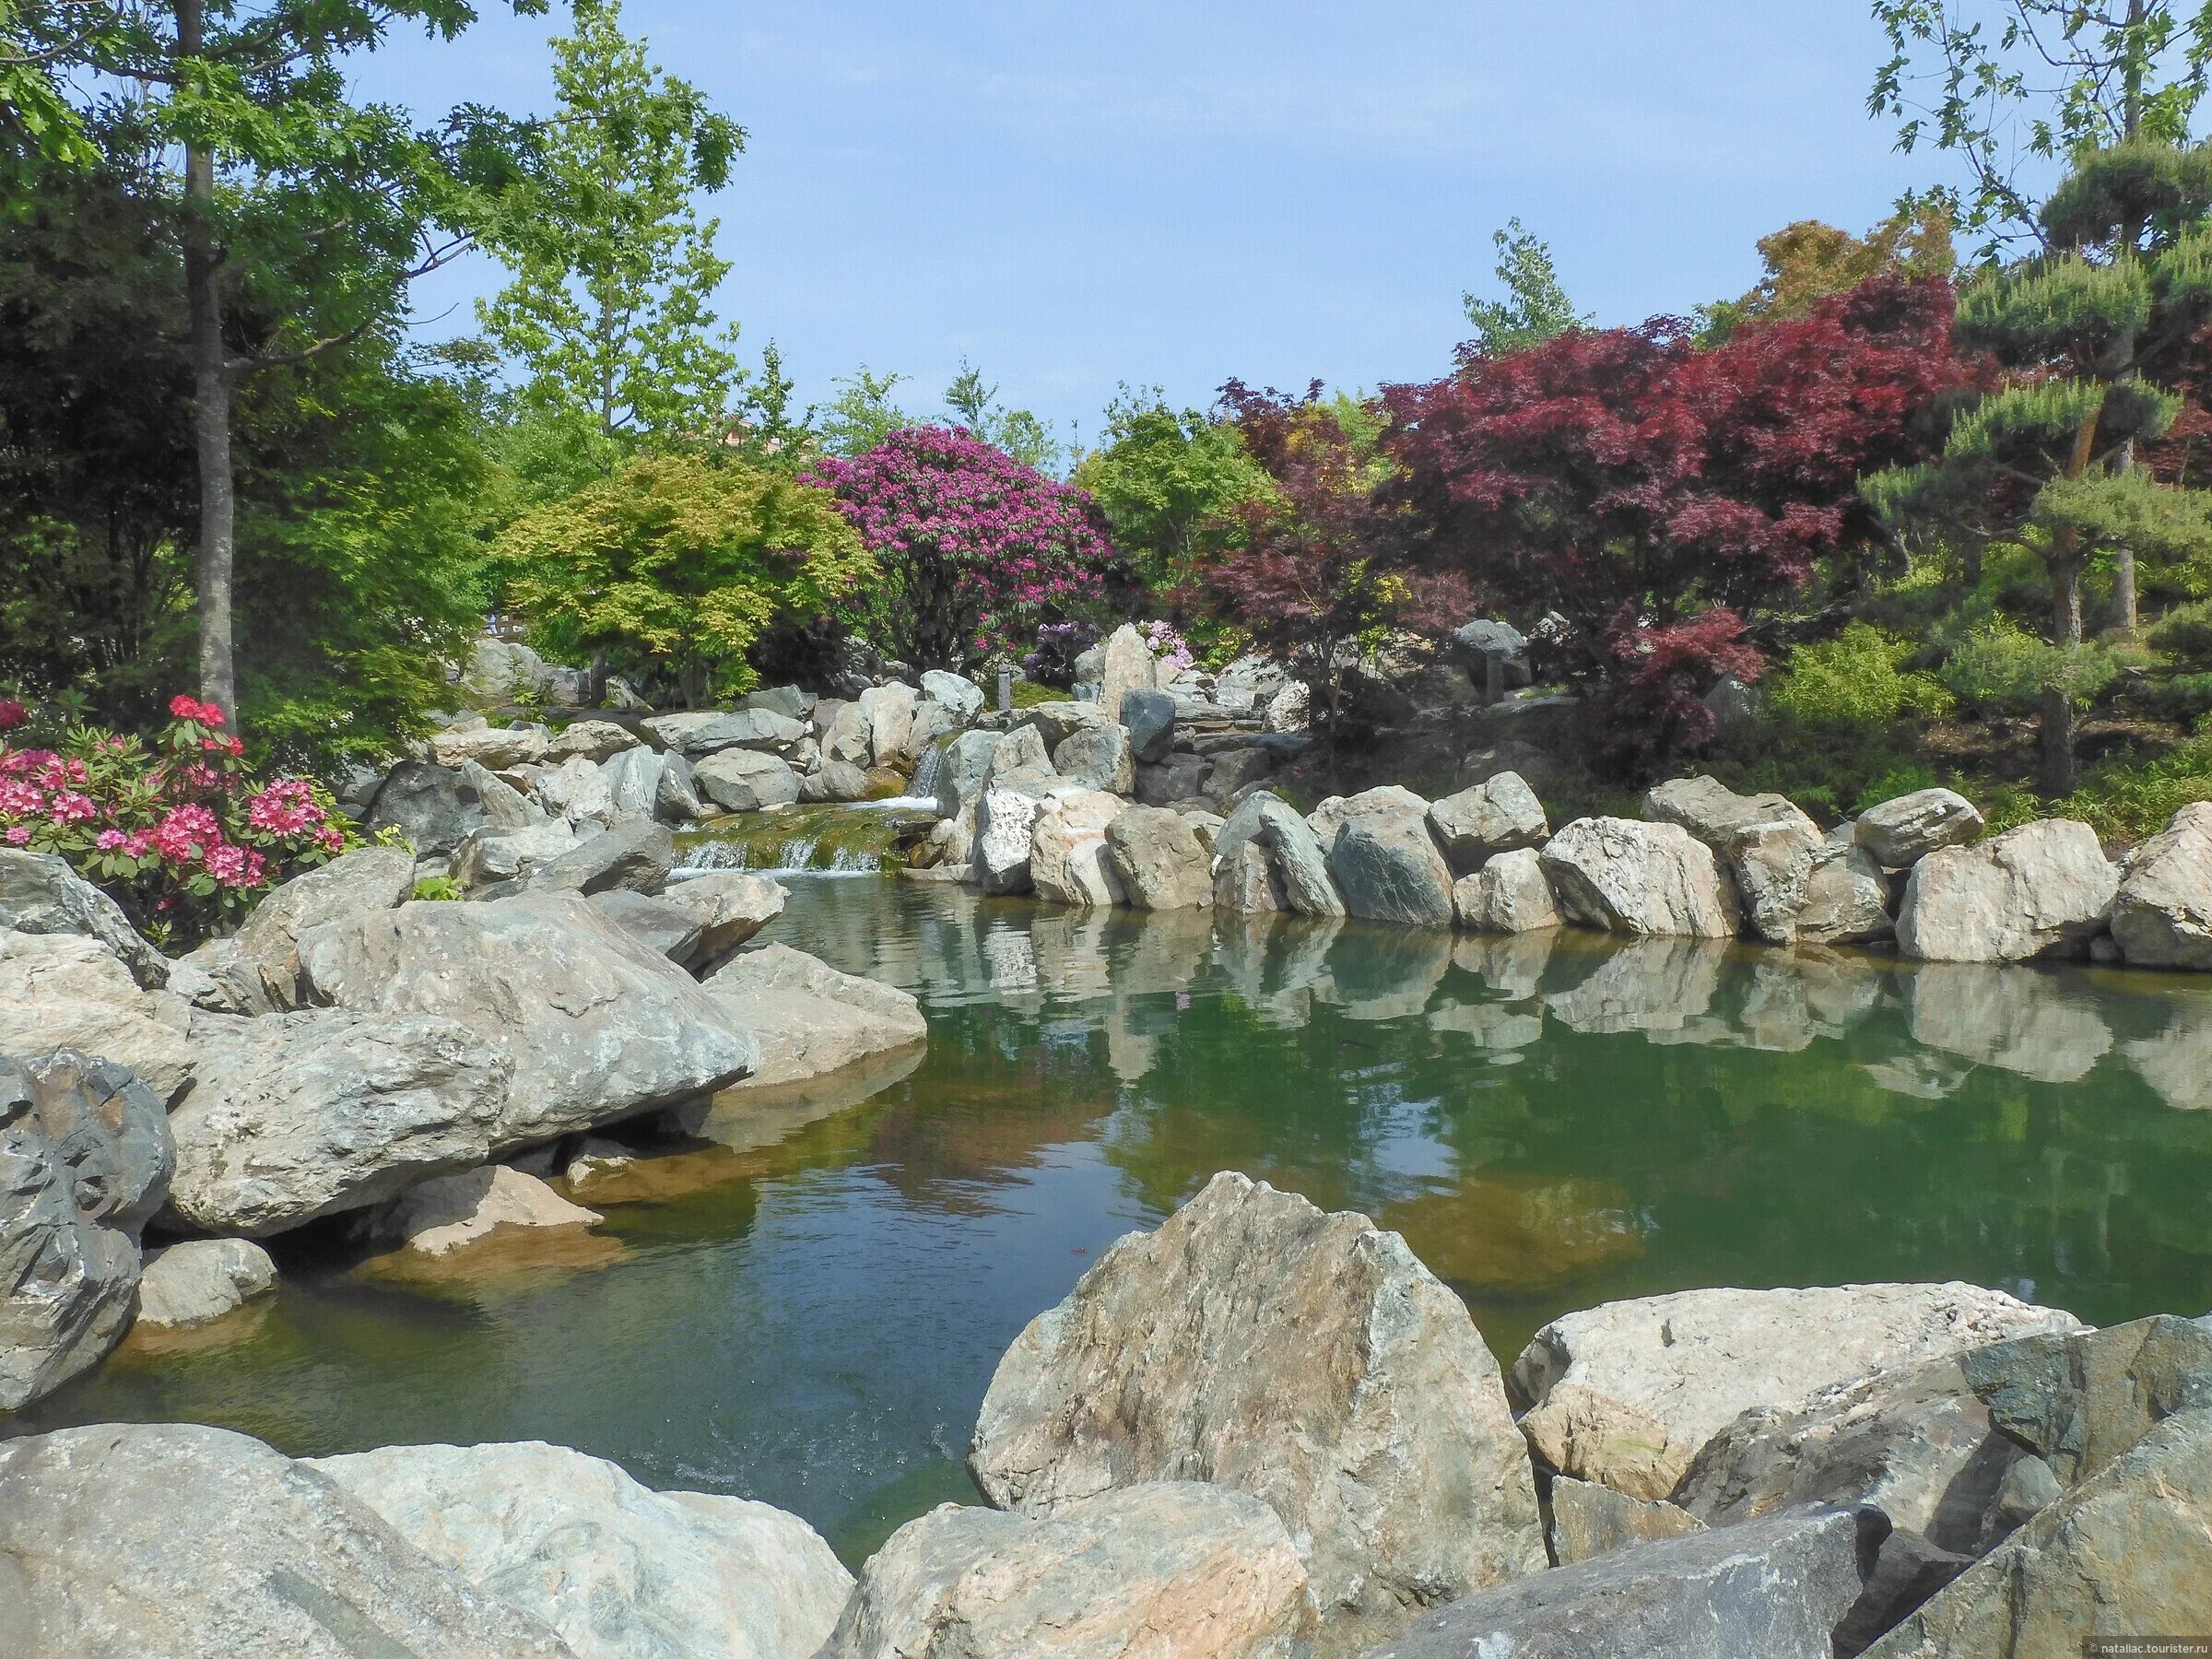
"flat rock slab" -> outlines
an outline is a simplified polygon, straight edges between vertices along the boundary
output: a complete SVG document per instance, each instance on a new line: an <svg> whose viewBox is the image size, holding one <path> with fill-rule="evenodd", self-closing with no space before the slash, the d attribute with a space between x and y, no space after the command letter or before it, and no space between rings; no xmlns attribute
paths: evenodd
<svg viewBox="0 0 2212 1659"><path fill-rule="evenodd" d="M1610 1303L1553 1321L1540 1330L1512 1365L1513 1384L1533 1406L1520 1424L1532 1447L1558 1471L1647 1500L1668 1499L1702 1447L1746 1409L1802 1404L1822 1389L1883 1370L2036 1332L2077 1330L2079 1323L2065 1312L2021 1303L2002 1292L1954 1282L1752 1290L1716 1288Z"/></svg>
<svg viewBox="0 0 2212 1659"><path fill-rule="evenodd" d="M544 1181L506 1165L488 1165L418 1183L393 1201L377 1219L379 1230L402 1241L406 1248L433 1256L443 1255L487 1238L500 1229L588 1227L604 1219L599 1214L565 1200Z"/></svg>
<svg viewBox="0 0 2212 1659"><path fill-rule="evenodd" d="M413 1546L487 1594L527 1613L557 1631L579 1659L811 1659L838 1619L853 1581L819 1535L796 1517L751 1500L646 1488L614 1464L563 1447L533 1441L467 1446L398 1446L305 1462L379 1515Z"/></svg>
<svg viewBox="0 0 2212 1659"><path fill-rule="evenodd" d="M1700 1531L1702 1522L1672 1503L1634 1499L1600 1485L1559 1476L1551 1480L1549 1497L1553 1554L1559 1566L1566 1567L1622 1548Z"/></svg>
<svg viewBox="0 0 2212 1659"><path fill-rule="evenodd" d="M1622 1549L1481 1594L1427 1616L1369 1659L1831 1659L1831 1632L1862 1593L1860 1520L1849 1512L1818 1510Z"/></svg>
<svg viewBox="0 0 2212 1659"><path fill-rule="evenodd" d="M1417 1606L1540 1569L1547 1561L1528 1460L1512 1423L1497 1369L1460 1300L1415 1259L1402 1239L1354 1213L1325 1214L1303 1199L1225 1171L1153 1233L1130 1235L1112 1247L1064 1302L1033 1321L1002 1359L981 1410L970 1464L986 1497L1001 1507L1046 1517L1100 1493L1148 1481L1197 1478L1258 1496L1284 1520L1304 1559L1327 1651L1349 1653L1392 1633Z"/></svg>
<svg viewBox="0 0 2212 1659"><path fill-rule="evenodd" d="M573 1652L548 1629L430 1559L329 1479L242 1434L192 1424L77 1428L0 1443L0 1652L30 1659L568 1659Z"/></svg>
<svg viewBox="0 0 2212 1659"><path fill-rule="evenodd" d="M1190 1482L1156 1482L1092 1497L1044 1521L947 1504L901 1528L871 1560L820 1659L1126 1659L1148 1653L1184 1659L1303 1659L1310 1614L1299 1556L1280 1521L1265 1504L1244 1495Z"/></svg>
<svg viewBox="0 0 2212 1659"><path fill-rule="evenodd" d="M738 1092L797 1084L925 1042L928 1029L916 997L904 990L836 970L818 959L781 944L742 951L708 977L703 985L733 1022L750 1032L760 1050L760 1067L735 1088Z"/></svg>

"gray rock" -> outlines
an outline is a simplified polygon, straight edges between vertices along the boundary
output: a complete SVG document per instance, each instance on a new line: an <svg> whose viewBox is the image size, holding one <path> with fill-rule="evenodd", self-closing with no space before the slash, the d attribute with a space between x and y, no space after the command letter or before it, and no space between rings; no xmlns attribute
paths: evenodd
<svg viewBox="0 0 2212 1659"><path fill-rule="evenodd" d="M1535 1451L1559 1471L1647 1500L1668 1499L1708 1441L1753 1406L1794 1407L1824 1389L1884 1369L1921 1361L2031 1332L2077 1328L2077 1321L2060 1311L2022 1303L2001 1292L1955 1282L1941 1284L1877 1284L1807 1288L1695 1290L1609 1303L1552 1321L1539 1330L1512 1368L1515 1388L1532 1406L1520 1425Z"/></svg>
<svg viewBox="0 0 2212 1659"><path fill-rule="evenodd" d="M246 1301L276 1288L276 1270L267 1252L258 1244L244 1239L190 1240L147 1253L138 1289L137 1324L160 1328L189 1327L211 1322L241 1308Z"/></svg>
<svg viewBox="0 0 2212 1659"><path fill-rule="evenodd" d="M1430 808L1430 826L1458 874L1473 873L1492 856L1512 850L1539 848L1550 834L1541 800L1518 773L1508 771L1436 802Z"/></svg>
<svg viewBox="0 0 2212 1659"><path fill-rule="evenodd" d="M453 877L467 889L483 888L526 877L580 846L580 839L564 819L549 819L519 830L497 830L488 828L472 831L463 841L452 860ZM414 873L411 864L408 873L410 893Z"/></svg>
<svg viewBox="0 0 2212 1659"><path fill-rule="evenodd" d="M2091 1639L2116 1641L2159 1635L2196 1636L2212 1628L2212 1411L2198 1409L2175 1415L2027 1522L2010 1539L1968 1570L1871 1648L1867 1659L2006 1659L2078 1654Z"/></svg>
<svg viewBox="0 0 2212 1659"><path fill-rule="evenodd" d="M1174 753L1159 765L1138 765L1135 769L1135 798L1141 805L1165 806L1201 795L1212 766L1210 759L1194 754Z"/></svg>
<svg viewBox="0 0 2212 1659"><path fill-rule="evenodd" d="M2138 966L2212 971L2212 803L2199 802L2182 806L2162 831L2143 844L2129 861L2117 893L2111 922L2112 935L2128 963Z"/></svg>
<svg viewBox="0 0 2212 1659"><path fill-rule="evenodd" d="M512 1064L512 1087L498 1117L493 1150L524 1145L712 1092L752 1073L758 1063L757 1045L688 974L625 935L577 894L549 893L462 905L412 902L394 912L314 929L300 943L307 980L320 998L357 1013L392 1015L441 1014L474 1027L480 1048Z"/></svg>
<svg viewBox="0 0 2212 1659"><path fill-rule="evenodd" d="M624 748L601 763L601 770L606 782L615 816L658 816L662 779L672 757L641 745Z"/></svg>
<svg viewBox="0 0 2212 1659"><path fill-rule="evenodd" d="M1241 793L1258 784L1272 773L1275 759L1269 750L1254 743L1216 752L1203 788L1204 797L1226 807L1234 805Z"/></svg>
<svg viewBox="0 0 2212 1659"><path fill-rule="evenodd" d="M540 769L535 777L538 798L550 816L564 817L580 830L586 822L607 825L616 813L609 782L597 764L581 757L572 757L558 765Z"/></svg>
<svg viewBox="0 0 2212 1659"><path fill-rule="evenodd" d="M1328 869L1350 915L1410 925L1449 930L1454 920L1452 871L1431 836L1425 816L1377 812L1359 815L1344 823L1327 854Z"/></svg>
<svg viewBox="0 0 2212 1659"><path fill-rule="evenodd" d="M231 1659L568 1659L572 1652L544 1626L435 1563L327 1477L240 1433L190 1424L110 1425L74 1429L0 1443L0 1549L8 1592L0 1601L0 1651L34 1659L134 1659L152 1654Z"/></svg>
<svg viewBox="0 0 2212 1659"><path fill-rule="evenodd" d="M441 767L458 770L465 762L474 761L496 772L524 764L538 762L547 758L551 734L543 725L526 724L498 728L486 725L470 728L456 726L436 733L429 741L430 759Z"/></svg>
<svg viewBox="0 0 2212 1659"><path fill-rule="evenodd" d="M402 848L362 847L291 878L263 898L234 935L237 949L254 963L275 1006L285 1008L300 1006L297 937L308 929L346 916L394 909L413 895L415 860Z"/></svg>
<svg viewBox="0 0 2212 1659"><path fill-rule="evenodd" d="M126 1330L140 1274L139 1230L163 1201L174 1162L163 1102L124 1066L65 1051L31 1065L0 1057L0 1412L18 1409L100 1360ZM5 1559L6 1517L0 1514L0 1559Z"/></svg>
<svg viewBox="0 0 2212 1659"><path fill-rule="evenodd" d="M1462 928L1491 933L1514 934L1558 927L1563 921L1537 852L1523 847L1492 856L1477 874L1462 877L1453 888L1455 918Z"/></svg>
<svg viewBox="0 0 2212 1659"><path fill-rule="evenodd" d="M94 939L126 966L140 987L155 991L167 984L168 960L134 928L119 904L101 890L78 877L60 856L0 848L0 930L32 935L82 935Z"/></svg>
<svg viewBox="0 0 2212 1659"><path fill-rule="evenodd" d="M1130 806L1113 818L1105 830L1109 861L1132 906L1140 910L1162 911L1211 905L1213 900L1212 854L1195 826L1180 813L1162 808Z"/></svg>
<svg viewBox="0 0 2212 1659"><path fill-rule="evenodd" d="M752 1033L761 1051L759 1069L735 1089L760 1089L802 1082L925 1041L928 1030L915 996L900 988L835 970L815 957L782 945L767 945L739 953L708 977L702 986L724 1010L732 1023Z"/></svg>
<svg viewBox="0 0 2212 1659"><path fill-rule="evenodd" d="M1870 853L1848 841L1838 842L1831 835L1813 854L1801 901L1790 922L1795 942L1808 944L1864 943L1887 938L1895 931L1888 911L1888 890L1881 868Z"/></svg>
<svg viewBox="0 0 2212 1659"><path fill-rule="evenodd" d="M980 1413L970 1466L993 1503L1047 1519L1102 1492L1152 1481L1197 1478L1253 1494L1277 1512L1297 1543L1331 1652L1350 1652L1392 1634L1419 1605L1475 1591L1542 1567L1546 1559L1529 1465L1510 1417L1497 1369L1460 1300L1415 1259L1401 1239L1355 1214L1325 1215L1302 1199L1225 1171L1152 1234L1130 1235L1112 1248L1063 1303L1032 1321L1000 1363Z"/></svg>
<svg viewBox="0 0 2212 1659"><path fill-rule="evenodd" d="M176 1170L169 1195L171 1209L195 1229L265 1238L324 1216L375 1205L417 1181L482 1162L493 1147L512 1071L508 1061L456 1018L360 1015L320 1009L243 1020L202 1015L193 1032L202 1050L197 1079L169 1119L176 1145ZM460 912L456 904L412 907Z"/></svg>
<svg viewBox="0 0 2212 1659"><path fill-rule="evenodd" d="M1932 852L1972 842L1981 833L1985 822L1980 811L1962 796L1948 789L1932 788L1909 794L1865 809L1856 818L1853 831L1856 841L1885 867L1895 869L1909 867Z"/></svg>
<svg viewBox="0 0 2212 1659"><path fill-rule="evenodd" d="M942 818L956 818L979 801L1002 738L994 732L978 730L963 733L945 747L938 773L936 811Z"/></svg>
<svg viewBox="0 0 2212 1659"><path fill-rule="evenodd" d="M522 887L534 890L570 891L591 895L619 888L644 894L657 894L665 884L676 856L671 830L648 818L630 818L537 866L523 878Z"/></svg>
<svg viewBox="0 0 2212 1659"><path fill-rule="evenodd" d="M794 744L808 729L803 719L755 705L734 712L704 711L665 714L643 721L643 727L669 751L694 759L734 747L775 750Z"/></svg>
<svg viewBox="0 0 2212 1659"><path fill-rule="evenodd" d="M897 680L861 691L855 705L867 726L872 764L891 765L906 753L918 700L914 688Z"/></svg>
<svg viewBox="0 0 2212 1659"><path fill-rule="evenodd" d="M696 919L700 928L697 960L714 963L750 940L782 912L787 889L769 877L735 871L718 871L672 883L663 893L660 901L684 910Z"/></svg>
<svg viewBox="0 0 2212 1659"><path fill-rule="evenodd" d="M90 935L56 934L38 935L0 931L0 1054L35 1054L66 1047L126 1065L161 1099L171 1099L190 1081L197 1055L187 1034L193 1009L180 997L165 992L143 992L124 964Z"/></svg>
<svg viewBox="0 0 2212 1659"><path fill-rule="evenodd" d="M507 1165L494 1164L426 1180L407 1188L370 1220L369 1233L427 1256L442 1256L488 1238L501 1230L589 1227L604 1218L561 1198L545 1181Z"/></svg>
<svg viewBox="0 0 2212 1659"><path fill-rule="evenodd" d="M693 765L693 785L716 805L728 811L749 811L798 801L801 780L789 765L776 756L741 748L726 748L707 757Z"/></svg>
<svg viewBox="0 0 2212 1659"><path fill-rule="evenodd" d="M1565 1567L1634 1545L1679 1536L1699 1530L1703 1523L1674 1503L1633 1499L1598 1484L1556 1475L1549 1485L1552 1552L1557 1566Z"/></svg>
<svg viewBox="0 0 2212 1659"><path fill-rule="evenodd" d="M797 721L805 722L810 718L819 700L816 694L790 685L762 688L747 694L743 700L746 708L763 710Z"/></svg>
<svg viewBox="0 0 2212 1659"><path fill-rule="evenodd" d="M574 722L551 738L543 754L547 762L558 763L578 755L597 763L605 763L617 755L641 747L641 739L624 725L606 720L586 720Z"/></svg>
<svg viewBox="0 0 2212 1659"><path fill-rule="evenodd" d="M971 859L980 886L990 895L1029 891L1031 885L1030 864L1035 823L1041 806L1041 794L995 787L986 790L978 802Z"/></svg>
<svg viewBox="0 0 2212 1659"><path fill-rule="evenodd" d="M1159 689L1159 665L1142 633L1133 623L1124 623L1106 641L1100 671L1099 704L1105 710L1118 713L1127 693L1133 690L1150 691Z"/></svg>
<svg viewBox="0 0 2212 1659"><path fill-rule="evenodd" d="M1303 1570L1282 1524L1265 1505L1241 1494L1191 1482L1162 1481L1100 1494L1042 1521L947 1504L900 1528L871 1560L820 1659L1113 1659L1155 1653L1195 1659L1301 1659L1309 1619Z"/></svg>
<svg viewBox="0 0 2212 1659"><path fill-rule="evenodd" d="M996 746L992 756L988 776L992 782L1017 772L1051 773L1053 766L1050 749L1054 740L1043 725L1030 724L1014 727ZM1030 712L1033 717L1041 712L1034 709Z"/></svg>
<svg viewBox="0 0 2212 1659"><path fill-rule="evenodd" d="M1122 798L1100 790L1056 789L1041 803L1033 823L1030 865L1031 883L1038 897L1045 901L1090 908L1112 906L1124 901L1125 894L1109 859L1105 833L1108 824L1126 807Z"/></svg>
<svg viewBox="0 0 2212 1659"><path fill-rule="evenodd" d="M712 809L699 792L691 764L681 756L673 754L664 757L662 769L655 788L653 811L664 822L687 823L709 817Z"/></svg>
<svg viewBox="0 0 2212 1659"><path fill-rule="evenodd" d="M955 727L963 727L971 724L982 713L985 700L982 688L960 674L932 668L920 675L920 688L923 699L939 705L951 714Z"/></svg>
<svg viewBox="0 0 2212 1659"><path fill-rule="evenodd" d="M541 805L475 760L468 760L460 769L462 784L475 791L488 829L499 831L520 830L546 822L547 815Z"/></svg>
<svg viewBox="0 0 2212 1659"><path fill-rule="evenodd" d="M700 959L702 925L700 918L690 910L664 899L623 888L613 888L592 895L593 906L643 946L680 966L688 966Z"/></svg>
<svg viewBox="0 0 2212 1659"><path fill-rule="evenodd" d="M1914 864L1898 915L1897 935L1900 955L1926 960L2011 962L2083 947L2107 926L2119 886L2119 870L2105 858L2093 829L2075 820L2043 820L2018 827L1982 844L1935 851Z"/></svg>
<svg viewBox="0 0 2212 1659"><path fill-rule="evenodd" d="M1135 761L1156 765L1168 759L1175 735L1176 708L1174 699L1160 691L1134 688L1125 695L1117 712L1120 724L1127 729Z"/></svg>
<svg viewBox="0 0 2212 1659"><path fill-rule="evenodd" d="M814 772L801 780L799 799L809 802L850 802L865 798L870 786L869 775L859 767L841 760L827 760Z"/></svg>
<svg viewBox="0 0 2212 1659"><path fill-rule="evenodd" d="M1740 930L1740 910L1733 883L1713 852L1678 825L1598 817L1572 821L1551 838L1539 853L1541 865L1565 917L1583 925L1629 935L1731 938Z"/></svg>
<svg viewBox="0 0 2212 1659"><path fill-rule="evenodd" d="M2100 1330L2034 1335L1962 1355L1961 1371L1997 1429L2041 1457L2068 1488L2090 1477L2164 1420L2183 1411L2212 1407L2212 1327L2202 1322L2160 1315Z"/></svg>
<svg viewBox="0 0 2212 1659"><path fill-rule="evenodd" d="M1135 790L1135 773L1129 733L1118 724L1101 724L1078 730L1064 739L1053 752L1052 762L1054 771L1070 783L1086 789L1100 790L1125 796Z"/></svg>
<svg viewBox="0 0 2212 1659"><path fill-rule="evenodd" d="M834 1625L853 1582L825 1542L799 1518L742 1498L647 1489L614 1464L563 1447L533 1441L505 1444L397 1446L304 1462L376 1513L409 1543L486 1594L535 1618L559 1633L579 1659L811 1659Z"/></svg>
<svg viewBox="0 0 2212 1659"><path fill-rule="evenodd" d="M874 760L872 729L867 713L855 702L841 702L832 707L829 704L818 705L815 721L821 731L820 747L824 757L866 768ZM824 710L830 710L825 720Z"/></svg>
<svg viewBox="0 0 2212 1659"><path fill-rule="evenodd" d="M1815 1511L1686 1535L1609 1553L1473 1596L1420 1619L1399 1639L1373 1652L1371 1659L1831 1659L1831 1633L1861 1594L1863 1584L1861 1523L1847 1511Z"/></svg>
<svg viewBox="0 0 2212 1659"><path fill-rule="evenodd" d="M1324 853L1332 848L1342 827L1354 818L1374 813L1426 818L1430 804L1425 798L1400 785L1382 785L1347 796L1329 796L1320 803L1306 819Z"/></svg>
<svg viewBox="0 0 2212 1659"><path fill-rule="evenodd" d="M1250 794L1231 811L1215 838L1214 853L1224 871L1249 843L1267 853L1273 892L1279 893L1283 909L1303 915L1338 916L1345 913L1344 902L1330 878L1325 853L1303 818L1277 796L1263 792ZM1216 903L1232 909L1241 908L1223 899L1218 879Z"/></svg>
<svg viewBox="0 0 2212 1659"><path fill-rule="evenodd" d="M1645 815L1656 822L1678 824L1721 856L1734 879L1750 933L1771 943L1791 943L1796 936L1797 914L1804 906L1817 855L1825 848L1825 837L1810 818L1778 793L1741 796L1707 776L1670 780L1653 788L1645 796Z"/></svg>

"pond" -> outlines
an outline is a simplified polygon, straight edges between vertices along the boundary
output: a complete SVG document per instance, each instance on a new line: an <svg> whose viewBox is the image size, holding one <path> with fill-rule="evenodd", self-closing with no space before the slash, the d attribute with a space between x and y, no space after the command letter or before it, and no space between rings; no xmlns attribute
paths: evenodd
<svg viewBox="0 0 2212 1659"><path fill-rule="evenodd" d="M715 1139L634 1170L599 1235L550 1253L538 1240L445 1283L397 1284L303 1246L253 1321L159 1349L140 1342L34 1410L28 1427L121 1418L216 1421L308 1454L406 1441L544 1439L616 1459L650 1485L749 1494L801 1513L855 1562L897 1524L943 1500L973 1498L959 1459L998 1354L1121 1233L1154 1223L1219 1168L1235 1168L1391 1225L1462 1295L1503 1362L1547 1316L1606 1300L1691 1287L1961 1277L2065 1307L2096 1323L2212 1304L2212 983L2097 971L1907 967L1878 958L1565 935L1480 939L1272 918L1062 912L892 879L798 878L772 936L915 991L933 1027L926 1058L858 1105L854 1089L710 1126Z"/></svg>

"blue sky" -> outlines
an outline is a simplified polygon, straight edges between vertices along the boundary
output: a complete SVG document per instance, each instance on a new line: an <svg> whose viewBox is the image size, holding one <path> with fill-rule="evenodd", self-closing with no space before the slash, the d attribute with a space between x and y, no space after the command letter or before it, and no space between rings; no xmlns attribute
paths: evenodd
<svg viewBox="0 0 2212 1659"><path fill-rule="evenodd" d="M1889 129L1865 116L1865 93L1884 44L1862 0L1554 0L1539 3L1085 3L628 0L625 25L750 131L731 187L710 200L731 271L720 309L742 323L747 358L772 336L808 400L861 363L913 376L898 394L912 409L933 409L965 354L1016 404L1092 436L1117 381L1163 385L1174 400L1206 406L1222 380L1361 386L1440 374L1465 333L1461 289L1490 286L1491 231L1514 214L1550 242L1571 295L1607 324L1738 294L1758 276L1757 237L1808 216L1863 231L1903 189L1939 175L1936 159L1894 155ZM362 66L362 89L434 113L462 100L540 110L550 97L546 41L560 19L519 20L488 15L456 45L402 39ZM498 268L479 260L439 274L418 295L428 337L471 328L469 300L497 285Z"/></svg>

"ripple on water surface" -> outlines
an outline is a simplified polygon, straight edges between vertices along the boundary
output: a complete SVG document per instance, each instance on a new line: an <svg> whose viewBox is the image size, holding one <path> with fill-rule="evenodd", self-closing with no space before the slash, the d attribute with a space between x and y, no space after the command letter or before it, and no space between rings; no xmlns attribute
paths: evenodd
<svg viewBox="0 0 2212 1659"><path fill-rule="evenodd" d="M803 1513L855 1560L900 1522L942 1500L973 1499L959 1460L998 1354L1123 1231L1150 1223L1228 1166L1392 1225L1465 1298L1502 1360L1547 1316L1609 1299L1691 1287L1964 1277L2062 1305L2097 1323L2212 1303L2212 984L2077 970L1913 968L1874 958L1662 940L1618 947L1580 935L1469 939L1280 918L1057 912L916 883L798 880L771 936L914 991L930 1010L931 1046L836 1094L715 1114L699 1141L585 1195L607 1223L566 1253L511 1252L446 1280L393 1283L299 1245L276 1298L214 1341L140 1343L36 1409L30 1426L124 1417L229 1423L304 1453L407 1441L542 1438L618 1459L649 1484L749 1494Z"/></svg>

